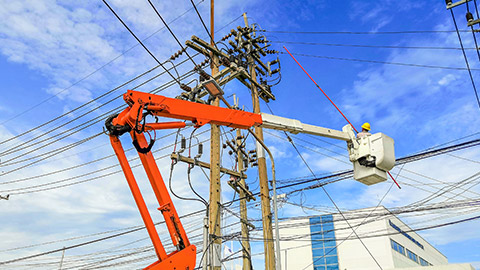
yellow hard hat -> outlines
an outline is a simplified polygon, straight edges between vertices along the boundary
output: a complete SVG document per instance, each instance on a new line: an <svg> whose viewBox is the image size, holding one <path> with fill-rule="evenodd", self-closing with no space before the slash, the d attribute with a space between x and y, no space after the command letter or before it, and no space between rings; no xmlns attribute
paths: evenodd
<svg viewBox="0 0 480 270"><path fill-rule="evenodd" d="M369 131L370 131L371 127L370 128L370 123L366 122L361 126L361 127L366 130Z"/></svg>

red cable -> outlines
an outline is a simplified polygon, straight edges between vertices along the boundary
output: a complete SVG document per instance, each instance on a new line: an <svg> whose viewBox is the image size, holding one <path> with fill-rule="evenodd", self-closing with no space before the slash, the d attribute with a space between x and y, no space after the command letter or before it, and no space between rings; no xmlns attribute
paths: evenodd
<svg viewBox="0 0 480 270"><path fill-rule="evenodd" d="M355 132L359 133L351 123L341 111L335 104L328 96L323 90L314 80L309 74L303 67L288 50L284 45L283 47L294 60L301 68L313 82L317 87L317 88L321 90L321 91L334 106L340 113L344 118L352 127L355 131Z"/></svg>
<svg viewBox="0 0 480 270"><path fill-rule="evenodd" d="M333 105L356 132L359 133L351 123L341 111L329 97L323 90L314 80L309 74L303 67L289 51L284 45L283 47L287 52L294 60L307 75L317 87L326 97ZM392 179L395 183L400 190L401 188L397 182L390 173L391 172L387 172L388 174Z"/></svg>

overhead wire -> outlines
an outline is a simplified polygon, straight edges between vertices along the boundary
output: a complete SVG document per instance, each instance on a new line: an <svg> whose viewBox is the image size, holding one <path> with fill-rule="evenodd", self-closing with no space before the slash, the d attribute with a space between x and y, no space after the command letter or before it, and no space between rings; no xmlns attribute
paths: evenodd
<svg viewBox="0 0 480 270"><path fill-rule="evenodd" d="M193 59L188 53L176 36L158 11L157 9L151 1L152 0L147 0L150 5L161 20L170 33L176 41L181 48L181 50L185 52L189 59L191 60L195 67L197 67L197 65ZM192 0L192 4L193 2L193 0Z"/></svg>
<svg viewBox="0 0 480 270"><path fill-rule="evenodd" d="M137 43L112 59L87 75L76 81L69 86L63 89L57 93L46 99L29 108L14 116L0 123L2 125L10 121L19 117L43 104L74 86L85 80L102 69L115 61L139 45L141 44ZM181 14L170 21L170 23L177 21L178 19L182 17L194 8L191 8L186 10ZM144 42L155 35L159 32L165 28L163 26L148 36L141 41ZM204 3L204 0L201 0L198 4Z"/></svg>
<svg viewBox="0 0 480 270"><path fill-rule="evenodd" d="M205 30L210 38L211 41L218 51L218 48L214 39L207 27L204 21L195 4L193 0L190 0L190 1L196 12ZM214 62L213 60L212 62Z"/></svg>
<svg viewBox="0 0 480 270"><path fill-rule="evenodd" d="M49 155L49 156L28 164L20 167L22 169L26 167L27 167L56 155L64 151L70 149L70 148L66 149L64 148L66 147L60 147L60 148L50 151L49 152L37 155L35 158L41 157L47 155ZM170 86L171 81L165 84L154 89L149 92L153 93L157 93ZM72 148L86 142L85 140L80 140L75 143L74 143ZM14 171L18 171L18 168L11 170L4 173L0 174L0 176L7 174ZM21 161L22 162L26 162L32 160L30 159L32 158L28 157ZM191 71L184 75L185 76L187 77L194 73ZM125 105L121 105L114 109L115 110L119 110ZM64 149L66 150L64 150L58 153L58 151ZM104 116L110 113L105 113L107 114L103 114ZM55 142L60 140L58 138ZM18 160L15 164L20 162ZM97 120L97 122L101 121L102 120ZM100 117L98 117L94 119L98 119ZM49 154L51 153L54 153L50 155ZM24 155L19 155L22 156Z"/></svg>
<svg viewBox="0 0 480 270"><path fill-rule="evenodd" d="M459 47L446 47L424 46L411 46L389 45L377 45L355 44L349 44L327 43L310 42L290 41L270 41L271 43L290 44L307 45L318 46L322 46L345 47L349 47L372 48L376 48L399 49L418 49L423 50L421 49L430 50L463 50ZM463 48L466 50L477 50L474 48Z"/></svg>
<svg viewBox="0 0 480 270"><path fill-rule="evenodd" d="M9 141L24 135L33 131L34 130L44 126L69 114L78 109L79 109L87 104L84 104L82 106L64 114L41 125L28 131L18 135L0 143L1 144L7 141ZM104 95L101 96L95 99L96 100L101 97L102 97L123 86L132 81L130 81L120 86L115 89L110 91ZM226 25L225 27L227 26L242 16L239 16ZM142 76L141 74L134 79L131 80L135 80L137 78ZM161 65L157 65L154 69L158 68ZM46 133L49 133L54 130L53 129L48 132ZM87 103L91 103L95 100L93 100L89 102ZM40 135L40 137L46 135L44 134L42 135ZM151 71L152 70L148 71L145 73L151 72ZM179 18L177 16L177 18L173 20L173 21ZM189 11L188 9L184 14ZM182 61L183 64L186 61ZM72 122L70 121L65 124ZM12 150L12 147L11 149L8 150ZM183 15L182 13L181 17ZM159 31L158 29L157 33ZM165 61L168 62L168 61L169 60Z"/></svg>
<svg viewBox="0 0 480 270"><path fill-rule="evenodd" d="M106 0L102 0L104 3L115 16L130 33L137 41L149 54L166 72L167 70L167 72L172 78L174 80L180 85L181 84L175 76L168 71L165 67L154 55L144 44L133 32L119 16L107 2Z"/></svg>
<svg viewBox="0 0 480 270"><path fill-rule="evenodd" d="M266 30L260 30L263 32L273 33L288 34L343 34L366 35L371 35L394 34L419 34L440 33L455 33L455 30L423 30L401 31L288 31ZM470 30L459 30L459 32L470 32Z"/></svg>
<svg viewBox="0 0 480 270"><path fill-rule="evenodd" d="M475 83L474 79L473 78L471 70L474 70L470 68L470 67L467 56L465 52L463 44L457 24L455 18L455 16L452 9L450 9L451 16L454 23L455 28L457 32L457 34L460 44L466 65L469 75L472 85L475 95L479 109L480 109L480 98L479 98Z"/></svg>
<svg viewBox="0 0 480 270"><path fill-rule="evenodd" d="M443 224L431 226L421 229L414 229L409 231L416 231L443 226L456 224L467 221L469 221L479 218L477 217L473 217L467 219L459 220ZM198 214L203 212L203 210L199 210L201 211L196 211L185 215L180 218L182 218L193 215L194 214ZM25 257L21 257L23 258L15 259L15 261L19 261L27 259ZM105 240L107 240L103 238L101 239L93 240L97 242ZM90 242L83 243L80 245L85 245L90 243L92 241L88 241ZM62 249L58 249L56 252L63 251L63 247ZM466 202L465 206L466 205L473 205L470 203ZM110 236L107 239L115 237L116 236ZM36 254L39 256L34 255L35 257L42 256L44 256ZM0 264L4 264L7 262L0 262ZM457 205L461 207L463 205L458 204ZM480 201L477 200L478 204ZM124 232L127 233L131 233L129 232ZM398 209L402 209L404 208L400 208ZM394 212L391 213L394 214Z"/></svg>
<svg viewBox="0 0 480 270"><path fill-rule="evenodd" d="M298 53L291 53L294 55L308 57L325 59L336 60L346 61L361 62L381 64L395 65L404 66L418 67L423 68L437 69L454 70L461 70L480 71L480 69L476 68L449 67L444 66L430 65L417 64L409 63L394 62L386 61L382 61L363 59L350 58L340 57L327 56ZM277 52L280 54L286 54L288 53L282 52Z"/></svg>
<svg viewBox="0 0 480 270"><path fill-rule="evenodd" d="M123 94L120 94L109 100L74 118L64 123L38 135L27 141L16 145L0 153L0 155L5 155L37 145L39 142L37 142L33 143L29 146L23 146L29 143L63 127L91 113L123 96ZM114 92L139 78L144 76L159 67L159 64L157 66L145 72L114 88L102 95L83 104L76 108L57 117L20 134L10 138L0 143L0 144L6 142L16 139L34 131L53 122L71 114L76 111ZM67 130L66 132L82 126L92 121L100 119L110 114L114 110L110 110L109 112L101 114L95 118ZM156 75L130 89L134 90L150 82L166 73L165 71ZM41 141L42 142L48 141L60 135L57 134ZM124 105L121 105L114 108L119 111ZM178 65L185 64L186 60L179 62ZM164 86L169 85L168 81ZM23 157L23 154L19 155Z"/></svg>
<svg viewBox="0 0 480 270"><path fill-rule="evenodd" d="M480 62L480 53L479 48L476 37L475 32L472 24L470 27L471 31L472 29L472 34L474 41L474 42L476 49L476 53L478 57L478 58ZM466 3L467 13L470 13L469 4L468 0ZM480 18L479 15L477 6L475 1L475 6L476 10L477 18Z"/></svg>
<svg viewBox="0 0 480 270"><path fill-rule="evenodd" d="M25 191L25 189L31 189L46 186L62 183L77 179L86 176L92 175L96 173L105 171L105 170L113 168L118 167L118 164L116 164L93 171L84 174L66 178L43 184L39 184L32 186L24 187L15 189L5 190L1 192L8 192L15 191L10 195L16 195L32 193L42 191L44 191L61 188L62 187L66 187L78 184L96 180L119 173L124 172L121 170L119 170L97 176L63 185L48 188L32 190L30 191ZM155 159L159 160L170 156L170 154L167 154ZM173 145L169 145L155 151L153 152L157 152L168 148ZM138 164L130 167L135 168L142 166L142 164ZM135 160L139 159L136 157L129 160L130 161ZM207 141L209 139L202 141L202 143ZM10 181L11 184L14 181Z"/></svg>

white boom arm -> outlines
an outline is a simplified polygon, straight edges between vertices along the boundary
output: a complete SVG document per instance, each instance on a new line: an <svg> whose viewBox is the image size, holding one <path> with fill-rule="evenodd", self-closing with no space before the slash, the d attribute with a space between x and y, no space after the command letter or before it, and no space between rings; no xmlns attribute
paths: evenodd
<svg viewBox="0 0 480 270"><path fill-rule="evenodd" d="M305 124L304 124L298 120L286 118L268 114L261 113L263 123L261 127L272 129L286 131L296 134L300 133L304 133L314 135L336 139L346 141L352 141L348 133L331 129Z"/></svg>
<svg viewBox="0 0 480 270"><path fill-rule="evenodd" d="M261 126L265 128L285 131L296 134L303 133L346 141L350 160L353 164L354 170L354 179L368 185L375 184L386 180L388 171L392 169L395 163L394 146L394 142L392 138L382 133L376 133L370 136L359 138L356 137L351 126L347 125L343 127L342 131L335 130L312 125L304 124L298 120L262 113L261 114L263 122Z"/></svg>

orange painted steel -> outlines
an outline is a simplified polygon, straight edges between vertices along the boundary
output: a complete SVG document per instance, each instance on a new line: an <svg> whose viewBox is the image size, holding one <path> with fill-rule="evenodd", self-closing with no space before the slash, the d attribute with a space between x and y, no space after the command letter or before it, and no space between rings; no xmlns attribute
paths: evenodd
<svg viewBox="0 0 480 270"><path fill-rule="evenodd" d="M153 142L148 143L143 132L163 129L182 128L186 126L185 122L175 122L145 123L145 115L150 114L156 116L192 121L197 128L208 123L243 129L262 124L262 117L258 114L197 103L129 90L124 95L124 99L129 106L117 116L108 119L106 125L110 133L110 141L124 173L138 208L154 247L158 261L145 268L151 270L168 270L179 269L193 270L195 266L196 254L196 247L191 244L180 220L154 158L150 150ZM167 254L156 229L127 159L121 143L118 137L127 132L130 133L159 205L158 209L163 215L172 243L176 247L176 251Z"/></svg>
<svg viewBox="0 0 480 270"><path fill-rule="evenodd" d="M131 106L124 110L113 122L113 124L122 125L128 124L133 128L137 120L138 112L144 109L151 112L157 116L186 120L191 121L198 127L209 123L236 128L246 129L255 126L262 125L262 120L261 115L243 111L219 107L172 98L135 91L129 90L124 95L124 100Z"/></svg>
<svg viewBox="0 0 480 270"><path fill-rule="evenodd" d="M146 226L146 228L154 246L155 251L159 259L163 260L167 258L167 255L159 237L145 202L141 194L141 192L138 186L121 143L118 137L114 136L110 136L110 140L116 155L117 155L118 159L124 173L133 196L139 210L142 218Z"/></svg>

